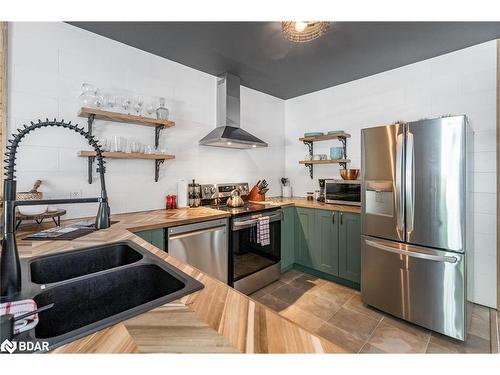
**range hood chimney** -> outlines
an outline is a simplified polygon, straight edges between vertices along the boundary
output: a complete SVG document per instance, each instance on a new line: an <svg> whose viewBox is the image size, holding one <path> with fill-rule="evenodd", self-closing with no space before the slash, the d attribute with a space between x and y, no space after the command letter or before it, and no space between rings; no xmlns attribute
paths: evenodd
<svg viewBox="0 0 500 375"><path fill-rule="evenodd" d="M217 78L217 114L216 119L217 127L206 136L199 141L199 145L229 148L246 149L260 147L268 147L267 143L252 135L246 131L240 128L240 78L229 73L225 73Z"/></svg>

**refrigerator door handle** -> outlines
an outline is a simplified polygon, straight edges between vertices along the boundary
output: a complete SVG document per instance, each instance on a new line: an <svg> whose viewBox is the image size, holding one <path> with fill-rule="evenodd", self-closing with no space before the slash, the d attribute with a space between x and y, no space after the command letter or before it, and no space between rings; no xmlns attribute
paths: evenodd
<svg viewBox="0 0 500 375"><path fill-rule="evenodd" d="M414 227L414 218L415 196L415 177L414 146L414 137L412 133L408 129L406 140L406 150L405 181L406 214L406 231L409 236L413 231Z"/></svg>
<svg viewBox="0 0 500 375"><path fill-rule="evenodd" d="M451 256L443 256L433 255L417 252L399 249L379 243L375 242L376 241L365 240L366 244L372 247L382 250L398 254L416 258L440 262L455 263L458 261L457 257Z"/></svg>
<svg viewBox="0 0 500 375"><path fill-rule="evenodd" d="M404 159L403 148L403 133L397 135L396 144L396 174L395 179L396 201L396 223L398 232L404 232L404 207L403 184L403 163Z"/></svg>

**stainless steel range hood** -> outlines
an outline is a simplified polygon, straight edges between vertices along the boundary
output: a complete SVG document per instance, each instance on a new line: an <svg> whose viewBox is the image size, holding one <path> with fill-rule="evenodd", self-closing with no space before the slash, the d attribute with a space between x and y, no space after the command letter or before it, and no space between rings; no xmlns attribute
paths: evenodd
<svg viewBox="0 0 500 375"><path fill-rule="evenodd" d="M240 78L229 73L225 73L217 78L217 127L206 136L199 141L199 145L229 148L243 149L261 147L267 147L268 144L244 130L240 128Z"/></svg>

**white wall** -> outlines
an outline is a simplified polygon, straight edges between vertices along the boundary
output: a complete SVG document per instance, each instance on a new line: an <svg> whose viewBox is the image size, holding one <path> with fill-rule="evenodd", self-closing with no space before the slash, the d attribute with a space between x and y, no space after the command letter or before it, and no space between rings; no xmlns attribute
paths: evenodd
<svg viewBox="0 0 500 375"><path fill-rule="evenodd" d="M269 181L271 195L280 195L279 178L284 174L284 100L241 87L241 126L268 143L268 149L236 150L199 146L198 141L215 127L216 93L216 77L204 73L63 23L9 23L9 130L16 129L24 123L46 117L62 119L85 125L87 120L77 117L79 96L82 82L91 82L99 87L125 89L145 95L166 97L171 119L176 122L176 127L162 132L160 146L176 156L176 160L167 162L161 167L160 182L154 183L154 162L142 160L108 160L106 178L112 212L116 213L159 208L164 207L164 195L176 193L176 181L181 178L188 179L194 178L202 182L244 182L254 183L262 177ZM68 197L71 191L81 191L84 197L96 196L100 190L98 180L91 185L87 183L87 160L77 156L78 150L90 149L81 136L63 129L47 128L29 134L21 144L17 169L18 191L28 190L36 179L43 179L42 190L47 198ZM119 135L153 145L154 133L151 128L125 124L96 121L95 134L103 138ZM95 215L96 205L67 205L68 217Z"/></svg>
<svg viewBox="0 0 500 375"><path fill-rule="evenodd" d="M306 131L322 131L343 129L352 135L347 144L348 157L352 160L351 168L360 168L360 128L389 124L401 120L406 121L436 117L446 114L466 114L475 133L475 159L474 168L475 198L474 219L475 243L474 266L470 283L473 287L469 296L472 301L492 307L496 306L496 99L496 40L431 59L316 92L285 101L286 174L291 180L295 195L304 196L306 192L317 189L317 178L339 178L338 167L330 165L314 166L314 180L310 180L307 168L298 164L307 152L307 148L297 140ZM336 141L315 143L315 153L328 153L329 146L341 145Z"/></svg>

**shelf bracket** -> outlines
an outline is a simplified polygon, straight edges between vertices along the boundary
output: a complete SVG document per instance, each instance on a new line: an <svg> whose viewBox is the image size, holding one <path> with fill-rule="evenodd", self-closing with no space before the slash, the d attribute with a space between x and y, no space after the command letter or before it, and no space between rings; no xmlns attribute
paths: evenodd
<svg viewBox="0 0 500 375"><path fill-rule="evenodd" d="M343 150L343 159L347 159L347 151L346 147L347 143L347 138L344 136L339 136L338 139L342 144ZM348 168L347 167L347 163L343 162L339 163L339 165L344 169Z"/></svg>
<svg viewBox="0 0 500 375"><path fill-rule="evenodd" d="M313 158L313 142L311 141L303 141L303 143L307 146L308 146L309 153L311 161Z"/></svg>
<svg viewBox="0 0 500 375"><path fill-rule="evenodd" d="M343 150L343 159L347 159L347 154L346 147L347 141L346 137L342 136L339 136L338 139L342 144Z"/></svg>
<svg viewBox="0 0 500 375"><path fill-rule="evenodd" d="M159 171L161 164L163 164L165 160L163 159L155 159L155 182L158 182L159 178Z"/></svg>
<svg viewBox="0 0 500 375"><path fill-rule="evenodd" d="M93 156L89 156L88 159L88 183L91 184L92 184L92 178L93 168L93 164L95 160L95 157Z"/></svg>
<svg viewBox="0 0 500 375"><path fill-rule="evenodd" d="M161 129L162 131L165 127L162 125L159 125L155 126L155 149L158 149L159 145L159 140Z"/></svg>
<svg viewBox="0 0 500 375"><path fill-rule="evenodd" d="M305 164L306 167L308 167L311 180L312 178L313 180L313 164Z"/></svg>
<svg viewBox="0 0 500 375"><path fill-rule="evenodd" d="M90 114L87 120L88 131L87 131L90 136L92 136L93 127L93 123L95 118L95 114Z"/></svg>
<svg viewBox="0 0 500 375"><path fill-rule="evenodd" d="M311 161L313 158L313 142L311 141L303 141L304 144L308 147L310 159ZM313 165L311 164L305 164L306 167L308 167L311 180L312 178L313 180Z"/></svg>

